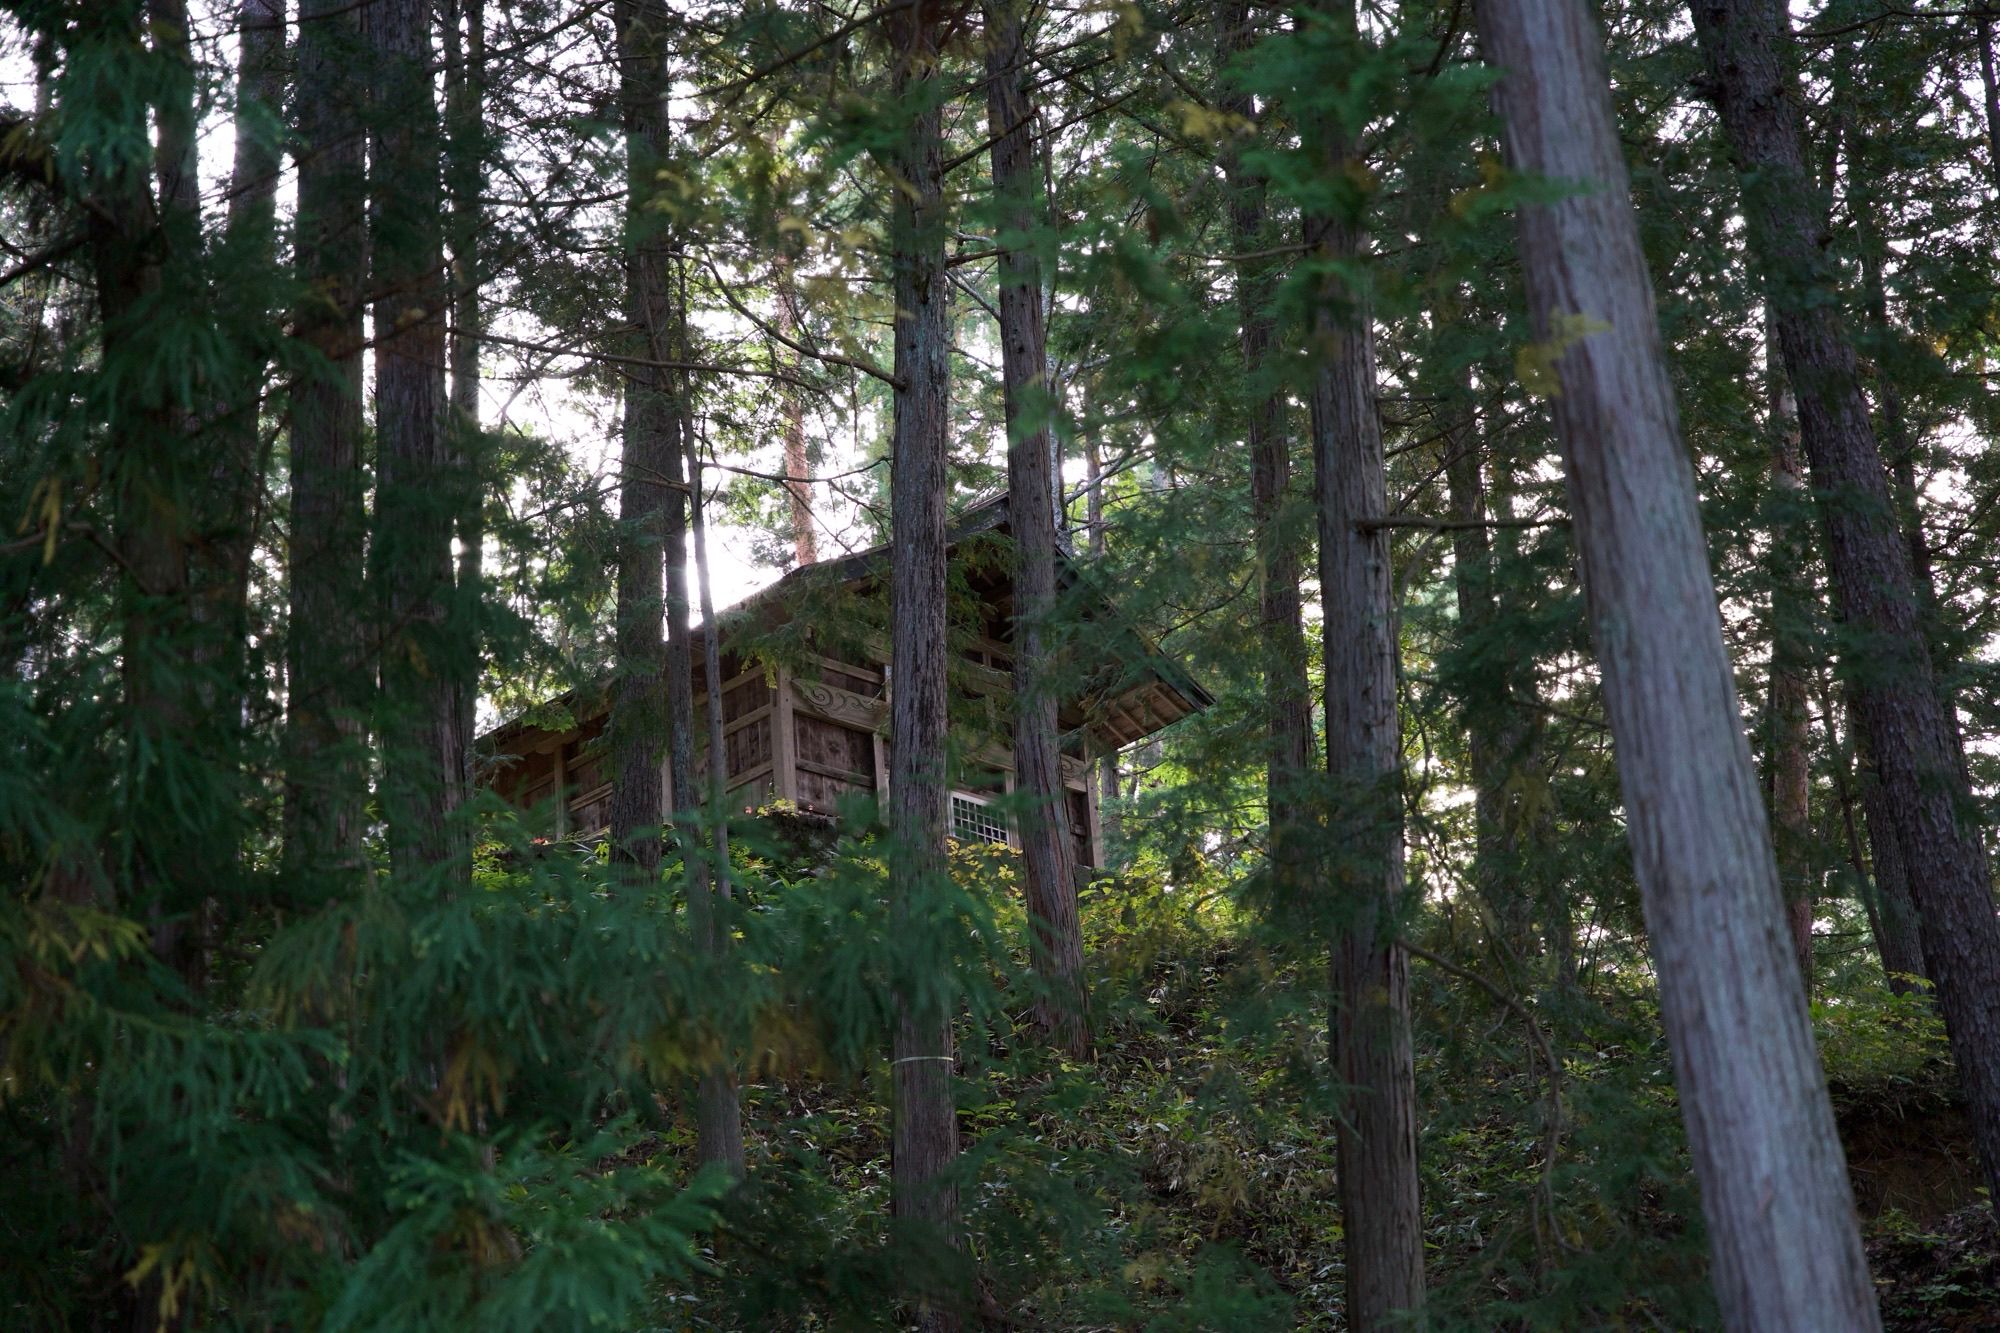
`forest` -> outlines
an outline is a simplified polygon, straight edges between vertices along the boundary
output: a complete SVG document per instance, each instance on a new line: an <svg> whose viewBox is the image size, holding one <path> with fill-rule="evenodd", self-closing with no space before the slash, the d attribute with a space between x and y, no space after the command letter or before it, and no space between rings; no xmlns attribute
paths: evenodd
<svg viewBox="0 0 2000 1333"><path fill-rule="evenodd" d="M32 1330L1950 1330L2000 1327L2000 450L2000 9L1978 0L5 0L0 29L0 1326Z"/></svg>

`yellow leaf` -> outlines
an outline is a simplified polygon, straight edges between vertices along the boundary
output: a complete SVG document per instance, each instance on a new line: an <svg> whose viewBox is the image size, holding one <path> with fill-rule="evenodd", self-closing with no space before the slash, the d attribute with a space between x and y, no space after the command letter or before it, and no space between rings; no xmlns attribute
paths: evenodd
<svg viewBox="0 0 2000 1333"><path fill-rule="evenodd" d="M1219 139L1250 129L1251 122L1243 116L1210 108L1188 100L1178 100L1169 104L1167 109L1179 119L1182 132L1192 138Z"/></svg>
<svg viewBox="0 0 2000 1333"><path fill-rule="evenodd" d="M1517 350L1515 358L1516 375L1525 390L1536 397L1555 397L1560 391L1560 383L1555 364L1569 349L1586 337L1611 329L1608 323L1576 312L1554 313L1550 316L1550 337L1542 341L1525 345Z"/></svg>
<svg viewBox="0 0 2000 1333"><path fill-rule="evenodd" d="M53 561L61 517L61 478L53 475L47 479L46 492L43 503L43 517L45 528L43 555L45 565Z"/></svg>
<svg viewBox="0 0 2000 1333"><path fill-rule="evenodd" d="M1481 184L1454 193L1447 206L1455 216L1464 216L1474 202L1482 195L1497 189L1504 179L1505 173L1504 165L1497 156L1488 151L1479 155L1478 168L1481 179Z"/></svg>

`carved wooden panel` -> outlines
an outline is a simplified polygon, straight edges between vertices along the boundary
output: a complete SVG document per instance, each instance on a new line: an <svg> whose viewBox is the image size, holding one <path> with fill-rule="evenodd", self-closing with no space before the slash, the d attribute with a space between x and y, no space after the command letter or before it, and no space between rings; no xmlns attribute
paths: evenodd
<svg viewBox="0 0 2000 1333"><path fill-rule="evenodd" d="M796 758L802 766L808 765L837 770L873 787L873 738L871 732L806 715L796 715L795 720Z"/></svg>
<svg viewBox="0 0 2000 1333"><path fill-rule="evenodd" d="M796 700L800 706L831 719L869 729L877 728L886 717L886 703L819 681L800 680L795 683Z"/></svg>
<svg viewBox="0 0 2000 1333"><path fill-rule="evenodd" d="M771 718L765 717L756 720L728 735L724 738L725 760L725 772L731 775L741 774L771 758Z"/></svg>

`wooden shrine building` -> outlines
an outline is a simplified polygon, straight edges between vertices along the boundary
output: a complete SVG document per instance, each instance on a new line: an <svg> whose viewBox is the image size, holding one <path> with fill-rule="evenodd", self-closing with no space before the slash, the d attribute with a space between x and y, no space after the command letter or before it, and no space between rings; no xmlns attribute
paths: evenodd
<svg viewBox="0 0 2000 1333"><path fill-rule="evenodd" d="M780 800L808 813L834 814L844 798L879 795L887 781L890 677L887 596L890 547L884 546L802 567L721 615L723 749L732 807L751 811ZM1064 700L1059 711L1070 830L1080 868L1101 865L1100 822L1088 761L1135 742L1212 703L1211 696L1119 615L1107 597L1090 586L1066 547L1058 555L1058 587L1072 632L1059 658ZM1012 596L1005 496L966 510L951 531L953 669L950 677L954 757L949 827L956 838L1019 845L996 798L1011 791ZM487 782L523 809L553 804L558 835L589 837L608 826L611 765L605 740L609 693L581 690L498 727L481 739L479 764ZM707 746L702 633L694 631L696 777L706 785ZM691 803L668 791L668 809Z"/></svg>

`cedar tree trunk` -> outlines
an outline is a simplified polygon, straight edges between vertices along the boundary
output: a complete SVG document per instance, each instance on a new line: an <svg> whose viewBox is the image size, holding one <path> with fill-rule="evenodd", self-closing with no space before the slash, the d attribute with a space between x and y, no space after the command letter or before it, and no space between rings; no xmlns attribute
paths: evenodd
<svg viewBox="0 0 2000 1333"><path fill-rule="evenodd" d="M1089 1055L1083 944L1059 746L1058 697L1050 622L1056 610L1057 529L1049 416L1053 410L1047 372L1039 261L1032 247L1040 183L1032 146L1034 111L1027 92L1029 57L1021 8L1007 0L989 0L985 8L988 110L992 182L1000 213L999 312L1008 438L1009 513L1014 545L1014 749L1025 898L1033 936L1033 961L1046 993L1036 1004L1035 1021L1051 1044L1075 1060Z"/></svg>
<svg viewBox="0 0 2000 1333"><path fill-rule="evenodd" d="M1388 530L1378 524L1388 513L1384 449L1379 418L1372 318L1366 289L1339 277L1364 263L1366 194L1352 190L1329 213L1305 218L1306 241L1320 269L1311 306L1310 348L1313 358L1312 434L1317 498L1329 808L1325 868L1332 931L1333 1057L1347 1097L1338 1122L1338 1171L1344 1231L1348 1327L1359 1330L1385 1329L1420 1312L1424 1298L1423 1236L1417 1167L1417 1115L1406 955L1397 938L1405 895L1396 622ZM1362 175L1344 128L1323 117L1306 138L1328 180L1353 182ZM1351 40L1354 10L1327 3L1321 10Z"/></svg>
<svg viewBox="0 0 2000 1333"><path fill-rule="evenodd" d="M693 662L687 573L689 485L683 447L689 406L686 380L664 364L684 359L685 301L666 212L648 205L671 148L669 40L676 18L660 0L619 0L614 12L619 36L621 102L627 135L627 301L634 351L626 388L619 581L619 675L611 723L617 770L612 806L614 855L631 865L633 879L652 885L661 864L660 828L667 801L661 783L662 735L677 825L687 831L698 825L701 800L694 772ZM743 1148L734 1090L725 1070L707 1069L699 1078L696 1117L698 1159L742 1174ZM712 955L719 950L709 863L690 853L683 858L691 924L699 944ZM711 777L720 775L726 756L713 744L708 755ZM711 720L720 716L720 700L713 688L707 705Z"/></svg>
<svg viewBox="0 0 2000 1333"><path fill-rule="evenodd" d="M1771 561L1773 584L1768 773L1774 843L1794 953L1809 994L1813 975L1813 916L1811 874L1809 670L1811 651L1804 606L1811 593L1808 573L1810 546L1799 529L1807 501L1803 462L1800 457L1796 400L1778 362L1774 340L1766 339L1774 498Z"/></svg>
<svg viewBox="0 0 2000 1333"><path fill-rule="evenodd" d="M732 897L726 791L728 782L723 738L721 652L710 575L701 465L689 409L682 416L689 503L703 632L703 665L706 695L711 702L707 710L709 764L706 821L693 820L693 791L682 805L694 823L705 822L708 833L707 859L698 864L690 881L691 902L697 903L703 918L696 923L705 949L718 961L729 947L726 926L720 919L717 904ZM740 1180L746 1169L738 1089L732 1070L719 1063L703 1070L698 1086L698 1158L703 1162L719 1162ZM682 644L687 642L685 610L677 618ZM683 293L678 312L684 317L686 301ZM684 324L682 337L676 345L685 349ZM677 614L670 599L670 620Z"/></svg>
<svg viewBox="0 0 2000 1333"><path fill-rule="evenodd" d="M1867 752L1880 776L1888 836L1896 840L1918 915L1928 973L1936 988L1994 1205L2000 1209L2000 919L1995 916L1989 868L1979 829L1969 816L1971 796L1954 713L1936 675L1925 636L1923 601L1860 382L1857 359L1834 298L1838 279L1824 245L1826 202L1804 169L1794 80L1784 63L1789 34L1776 6L1744 0L1692 0L1690 8L1725 132L1742 174L1751 250L1766 277L1787 373L1798 399L1802 439L1816 493L1839 610L1852 646L1841 661Z"/></svg>
<svg viewBox="0 0 2000 1333"><path fill-rule="evenodd" d="M818 557L809 468L810 464L804 430L805 391L794 384L784 388L785 431L783 439L784 473L796 566L803 567L817 562ZM797 341L803 326L799 297L792 271L792 257L782 249L774 264L777 302L777 327L779 334ZM804 358L794 357L794 370L802 369Z"/></svg>
<svg viewBox="0 0 2000 1333"><path fill-rule="evenodd" d="M949 430L949 291L946 268L947 213L943 190L941 109L930 87L939 76L940 22L937 13L915 3L897 9L887 22L894 50L894 91L910 119L887 166L896 179L891 229L895 387L892 437L891 762L888 820L892 913L905 948L893 1046L893 1197L896 1216L956 1242L959 1197L950 1175L957 1153L952 1012L932 973L947 964L953 920L940 906L948 870L945 856L947 709L946 507ZM932 1328L956 1325L947 1309L930 1303L920 1317Z"/></svg>
<svg viewBox="0 0 2000 1333"><path fill-rule="evenodd" d="M484 182L484 81L485 75L484 0L454 0L446 13L449 219L450 235L451 327L449 347L449 439L453 467L460 485L455 523L459 546L454 614L467 643L455 686L454 721L461 753L469 757L475 733L481 647L479 631L484 534L482 449L479 364L482 327L480 244L483 210L479 199Z"/></svg>
<svg viewBox="0 0 2000 1333"><path fill-rule="evenodd" d="M1515 170L1566 184L1560 200L1520 206L1520 243L1532 319L1559 386L1548 399L1562 445L1570 504L1665 1022L1713 1256L1712 1280L1726 1327L1738 1330L1876 1330L1880 1325L1842 1154L1783 920L1770 834L1758 796L1705 551L1692 467L1682 444L1612 106L1601 29L1582 0L1485 0L1477 12L1485 57L1502 75L1496 89L1508 157Z"/></svg>
<svg viewBox="0 0 2000 1333"><path fill-rule="evenodd" d="M1235 265L1240 347L1249 399L1245 433L1251 471L1252 517L1259 575L1261 640L1270 743L1267 764L1267 794L1274 887L1282 901L1303 891L1301 791L1312 763L1311 709L1300 595L1302 568L1287 515L1290 469L1284 387L1280 384L1273 303L1279 273L1272 259L1253 257L1273 244L1266 228L1267 183L1261 173L1243 164L1241 142L1231 142L1222 154L1232 250L1240 257ZM1218 63L1225 64L1247 52L1256 42L1254 5L1231 0L1219 10ZM1226 70L1215 105L1245 128L1253 121L1251 95L1234 87Z"/></svg>
<svg viewBox="0 0 2000 1333"><path fill-rule="evenodd" d="M358 13L344 0L302 0L296 63L296 127L299 143L295 261L299 283L306 293L295 315L296 334L320 364L302 374L291 390L286 776L286 864L307 876L361 867L365 793L361 754L366 698L361 620L364 522L361 459L363 424L361 374L362 318L361 279L366 266L364 149L353 69L360 56Z"/></svg>
<svg viewBox="0 0 2000 1333"><path fill-rule="evenodd" d="M375 62L369 140L377 456L375 525L372 550L382 609L380 651L384 802L392 871L406 882L462 859L450 820L464 795L464 765L455 718L459 648L449 631L448 612L454 585L453 552L455 479L445 427L446 287L443 270L440 129L431 73L430 5L423 0L375 0L364 19Z"/></svg>

